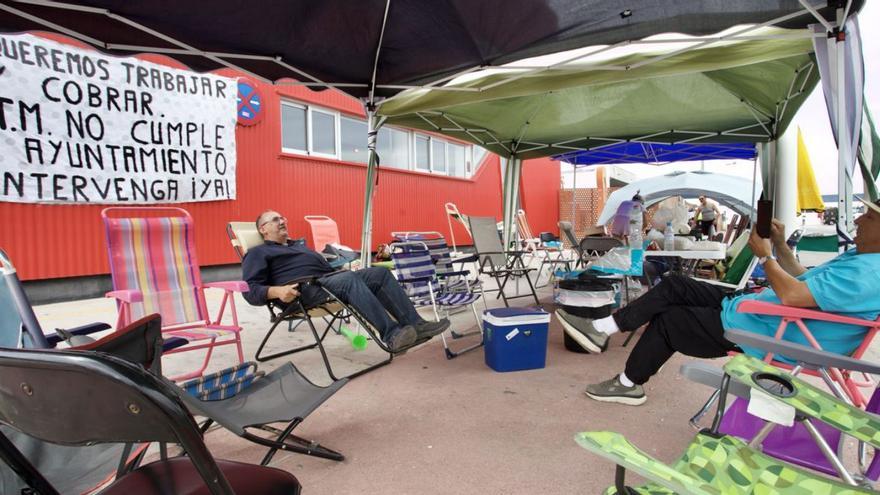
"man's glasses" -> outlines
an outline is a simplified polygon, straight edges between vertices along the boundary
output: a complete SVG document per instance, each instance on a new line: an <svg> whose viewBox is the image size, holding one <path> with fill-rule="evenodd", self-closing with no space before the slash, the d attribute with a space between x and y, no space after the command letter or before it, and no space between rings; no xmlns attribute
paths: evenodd
<svg viewBox="0 0 880 495"><path fill-rule="evenodd" d="M282 216L276 216L260 224L260 227L267 225L265 224L273 223L278 224L283 221L287 221L286 217Z"/></svg>

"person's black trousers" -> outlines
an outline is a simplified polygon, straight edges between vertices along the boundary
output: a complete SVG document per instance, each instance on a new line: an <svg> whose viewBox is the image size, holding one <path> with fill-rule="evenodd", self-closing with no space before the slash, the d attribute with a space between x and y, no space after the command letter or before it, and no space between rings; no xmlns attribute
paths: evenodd
<svg viewBox="0 0 880 495"><path fill-rule="evenodd" d="M691 356L705 358L721 357L737 347L723 337L724 330L721 323L721 302L725 296L724 291L719 287L679 275L669 275L649 291L613 315L615 322L622 331L633 331L648 322L647 327L626 362L625 375L636 384L645 384L676 351Z"/></svg>

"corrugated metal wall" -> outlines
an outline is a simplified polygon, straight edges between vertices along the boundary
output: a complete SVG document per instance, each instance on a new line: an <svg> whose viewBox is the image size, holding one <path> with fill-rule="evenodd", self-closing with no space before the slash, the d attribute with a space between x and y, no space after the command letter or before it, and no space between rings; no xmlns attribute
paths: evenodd
<svg viewBox="0 0 880 495"><path fill-rule="evenodd" d="M263 209L274 208L289 217L292 233L297 236L310 237L303 215L317 214L330 216L339 224L342 243L357 248L360 242L365 175L365 165L311 157L282 154L280 142L280 98L284 96L334 109L353 115L363 115L359 102L335 91L314 92L301 87L260 85L266 114L262 122L253 127L237 127L237 200L176 205L188 210L195 219L198 259L203 266L238 262L225 235L225 223L234 220L253 220ZM23 279L44 279L109 273L103 227L100 217L101 206L0 203L0 247L8 252ZM392 230L436 230L449 235L443 203L454 202L464 214L501 216L501 185L499 159L490 154L472 179L462 179L384 168L380 170L374 210L374 244L387 241ZM558 213L559 164L536 160L525 163L524 200L534 231L555 230ZM458 244L470 244L470 240L462 228L454 226ZM150 56L150 61L161 62L165 57ZM221 71L226 76L237 76L233 71Z"/></svg>
<svg viewBox="0 0 880 495"><path fill-rule="evenodd" d="M560 218L559 201L559 193L561 182L561 172L560 163L546 158L525 161L523 165L520 196L522 208L526 213L528 222L533 234L537 236L542 232L551 232L559 236L558 222Z"/></svg>

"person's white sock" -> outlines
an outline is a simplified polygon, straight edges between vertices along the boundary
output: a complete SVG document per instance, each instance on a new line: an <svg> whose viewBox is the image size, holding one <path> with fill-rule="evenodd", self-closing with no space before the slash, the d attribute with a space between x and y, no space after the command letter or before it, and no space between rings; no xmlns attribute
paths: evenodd
<svg viewBox="0 0 880 495"><path fill-rule="evenodd" d="M610 336L620 330L618 326L612 316L607 317L595 320L592 322L595 329Z"/></svg>
<svg viewBox="0 0 880 495"><path fill-rule="evenodd" d="M628 388L633 386L635 385L625 374L625 372L622 372L619 376L619 380L621 384L622 385Z"/></svg>

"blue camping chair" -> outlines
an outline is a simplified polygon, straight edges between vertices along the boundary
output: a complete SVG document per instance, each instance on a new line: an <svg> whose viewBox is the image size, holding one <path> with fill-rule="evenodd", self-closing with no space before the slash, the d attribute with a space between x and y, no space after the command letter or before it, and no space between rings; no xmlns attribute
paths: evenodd
<svg viewBox="0 0 880 495"><path fill-rule="evenodd" d="M420 241L394 243L391 247L391 254L399 282L416 307L431 306L434 312L435 319L439 320L441 311L448 313L452 309L470 306L475 318L478 330L464 334L452 334L452 339L474 334L481 333L481 321L474 305L481 295L461 286L452 291L440 282L430 251L425 243ZM450 349L444 332L441 336L447 358L451 359L464 352L478 348L482 345L482 341L457 351Z"/></svg>
<svg viewBox="0 0 880 495"><path fill-rule="evenodd" d="M482 283L478 277L469 277L472 271L464 269L465 264L477 262L476 255L469 255L453 259L448 245L444 236L438 232L434 231L416 232L408 231L406 232L392 232L393 242L422 242L428 248L431 258L435 265L437 278L445 292L470 292L482 290ZM452 264L459 263L461 268L456 270Z"/></svg>

